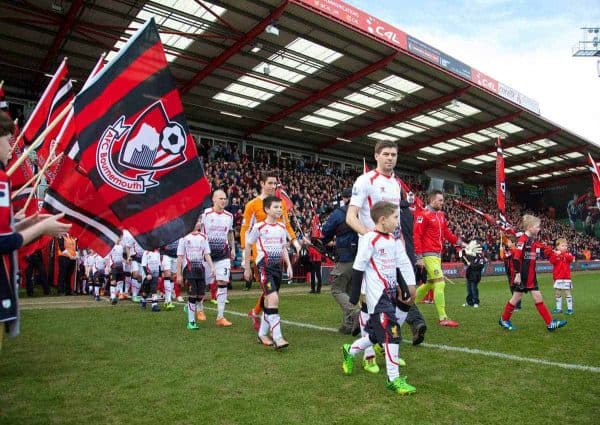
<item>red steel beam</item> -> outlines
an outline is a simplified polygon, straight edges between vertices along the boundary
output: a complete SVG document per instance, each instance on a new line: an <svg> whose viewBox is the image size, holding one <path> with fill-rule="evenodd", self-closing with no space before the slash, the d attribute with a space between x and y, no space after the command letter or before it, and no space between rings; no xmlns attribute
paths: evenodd
<svg viewBox="0 0 600 425"><path fill-rule="evenodd" d="M561 129L555 129L540 135L535 135L525 139L517 140L503 140L502 143L503 150L506 150L507 148L516 147L520 145L530 143L547 138L550 138L560 133ZM458 163L466 159L471 159L481 155L495 153L496 151L495 140L493 146L486 145L484 149L468 154L468 155L438 163L445 165ZM433 165L422 169L425 171L437 167L437 165Z"/></svg>
<svg viewBox="0 0 600 425"><path fill-rule="evenodd" d="M468 86L457 90L449 94L436 98L424 103L408 109L401 111L361 128L347 132L341 138L350 140L361 135L372 132L387 126L391 123L404 120L412 116L419 114L424 111L435 108L442 104L446 103L464 94L471 86ZM337 139L333 139L316 146L319 151L330 147L341 142Z"/></svg>
<svg viewBox="0 0 600 425"><path fill-rule="evenodd" d="M505 158L505 168L524 164L529 162L536 161L530 156L536 154L535 151L518 155L518 156L507 158ZM574 152L580 152L589 149L589 147L584 145L583 146L566 148L555 152L549 152L547 156L558 156L563 155ZM489 171L495 168L495 162L488 167L481 167L484 168L488 168Z"/></svg>
<svg viewBox="0 0 600 425"><path fill-rule="evenodd" d="M472 127L465 128L433 138L427 141L406 146L399 149L399 153L407 153L415 151L419 149L452 139L453 138L464 136L466 134L479 131L505 122L511 121L519 117L524 111L518 111L502 117L486 122L471 126Z"/></svg>
<svg viewBox="0 0 600 425"><path fill-rule="evenodd" d="M537 175L550 173L555 172L565 171L571 168L582 166L586 166L588 163L585 159L583 162L579 162L568 164L570 165L561 164L551 168L537 167L533 169L529 172L521 174L514 173L510 173L508 176L513 180L520 180ZM537 184L534 181L533 184Z"/></svg>
<svg viewBox="0 0 600 425"><path fill-rule="evenodd" d="M242 32L233 27L231 24L222 17L216 13L206 5L200 0L195 0L196 3L202 7L209 13L215 17L216 19L227 27L232 31L238 34L242 34Z"/></svg>
<svg viewBox="0 0 600 425"><path fill-rule="evenodd" d="M74 25L75 19L81 10L84 4L84 0L74 0L67 14L60 24L59 29L47 53L40 66L41 71L47 71L50 61L54 59L58 52L67 35Z"/></svg>
<svg viewBox="0 0 600 425"><path fill-rule="evenodd" d="M201 70L193 77L181 88L180 92L184 94L188 92L201 81L222 65L230 58L238 52L246 45L254 40L258 35L264 31L267 26L282 15L289 3L289 0L284 0L281 4L247 33L239 40L215 58L205 67Z"/></svg>
<svg viewBox="0 0 600 425"><path fill-rule="evenodd" d="M386 66L396 57L397 52L394 53L376 62L337 82L332 84L327 87L312 94L308 97L301 101L275 114L268 118L263 122L245 132L245 137L258 132L266 127L271 123L276 122L297 111L319 100L328 96L333 93L366 76Z"/></svg>

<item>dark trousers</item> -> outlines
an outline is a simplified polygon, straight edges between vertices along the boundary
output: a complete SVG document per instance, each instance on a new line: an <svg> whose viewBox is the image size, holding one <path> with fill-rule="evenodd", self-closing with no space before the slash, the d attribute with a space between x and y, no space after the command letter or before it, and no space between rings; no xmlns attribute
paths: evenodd
<svg viewBox="0 0 600 425"><path fill-rule="evenodd" d="M475 278L467 279L467 292L466 303L471 306L475 305L480 303L479 297L478 286L481 278Z"/></svg>
<svg viewBox="0 0 600 425"><path fill-rule="evenodd" d="M38 250L27 258L27 268L25 273L26 285L26 291L29 296L33 295L34 285L36 282L42 285L44 295L49 295L50 291L48 282L41 254Z"/></svg>
<svg viewBox="0 0 600 425"><path fill-rule="evenodd" d="M311 291L314 292L320 292L322 284L321 269L321 262L310 262L311 284ZM316 289L315 287L316 284Z"/></svg>
<svg viewBox="0 0 600 425"><path fill-rule="evenodd" d="M64 293L70 295L72 292L71 285L71 281L75 268L76 264L76 260L72 260L64 256L59 256L58 291L59 295Z"/></svg>

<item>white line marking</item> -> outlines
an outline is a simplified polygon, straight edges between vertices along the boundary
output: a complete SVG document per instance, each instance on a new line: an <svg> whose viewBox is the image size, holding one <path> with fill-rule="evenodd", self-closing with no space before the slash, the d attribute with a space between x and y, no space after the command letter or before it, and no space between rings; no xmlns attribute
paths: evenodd
<svg viewBox="0 0 600 425"><path fill-rule="evenodd" d="M573 369L596 373L600 373L600 367L556 362L533 358L524 357L508 354L464 347L455 347L443 344L438 344L422 343L421 346L441 350L459 352L497 358L508 360L514 360L522 362L526 362L548 366L553 366L565 369ZM313 329L321 331L337 333L338 329L309 324L284 320L280 320L285 324L304 328ZM247 314L226 310L227 313L233 315L247 317ZM408 340L402 342L409 344ZM210 310L216 310L211 307Z"/></svg>
<svg viewBox="0 0 600 425"><path fill-rule="evenodd" d="M576 364L562 363L533 358L524 357L503 353L463 347L457 347L441 344L422 343L421 346L429 348L471 354L508 360L512 360L548 366L585 371L595 373L600 373L600 367ZM285 320L280 320L285 324L293 326L327 332L338 333L338 329L304 323ZM51 308L51 304L66 304L70 301L53 302L42 306L27 305L23 310ZM247 317L247 313L243 313L230 310L226 310L226 314L242 317ZM104 303L98 303L92 301L87 305L99 305L97 306L107 305ZM217 311L215 308L205 306L205 310ZM175 302L175 304L183 305L186 303L181 303ZM410 344L407 340L402 342ZM295 294L299 296L305 294ZM75 307L83 307L80 305Z"/></svg>

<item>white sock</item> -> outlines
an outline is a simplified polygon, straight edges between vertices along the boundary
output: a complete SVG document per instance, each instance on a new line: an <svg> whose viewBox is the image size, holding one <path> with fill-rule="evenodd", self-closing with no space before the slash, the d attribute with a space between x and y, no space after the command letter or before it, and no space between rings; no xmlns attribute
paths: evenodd
<svg viewBox="0 0 600 425"><path fill-rule="evenodd" d="M133 297L137 297L139 295L140 285L137 279L132 278L131 280L132 292Z"/></svg>
<svg viewBox="0 0 600 425"><path fill-rule="evenodd" d="M388 375L388 380L392 381L398 377L399 377L399 367L398 362L399 348L399 344L384 343L385 355L387 376Z"/></svg>
<svg viewBox="0 0 600 425"><path fill-rule="evenodd" d="M117 288L116 286L117 292L118 294L123 293L123 281L119 281L118 283L117 281Z"/></svg>
<svg viewBox="0 0 600 425"><path fill-rule="evenodd" d="M128 294L129 294L130 291L132 278L130 277L126 277L125 280L125 293Z"/></svg>
<svg viewBox="0 0 600 425"><path fill-rule="evenodd" d="M116 286L111 285L110 288L110 298L112 299L116 298L117 289Z"/></svg>
<svg viewBox="0 0 600 425"><path fill-rule="evenodd" d="M223 318L224 317L224 313L227 297L227 287L217 287L217 319Z"/></svg>
<svg viewBox="0 0 600 425"><path fill-rule="evenodd" d="M196 304L188 301L188 321L191 322L195 322Z"/></svg>
<svg viewBox="0 0 600 425"><path fill-rule="evenodd" d="M359 316L359 321L361 333L361 337L368 337L368 333L364 330L370 317L370 314L366 313L361 310ZM364 360L375 357L376 355L371 342L370 346L364 349Z"/></svg>
<svg viewBox="0 0 600 425"><path fill-rule="evenodd" d="M555 298L556 304L556 308L557 310L561 310L562 308L562 297L560 296Z"/></svg>
<svg viewBox="0 0 600 425"><path fill-rule="evenodd" d="M567 305L567 309L569 310L573 310L573 300L572 296L567 296L566 299Z"/></svg>
<svg viewBox="0 0 600 425"><path fill-rule="evenodd" d="M171 280L165 278L164 280L165 298L165 302L166 304L170 304L172 300L172 296L173 284Z"/></svg>
<svg viewBox="0 0 600 425"><path fill-rule="evenodd" d="M266 316L270 325L270 329L273 339L276 340L283 338L281 330L280 321L280 315L278 314L270 314Z"/></svg>
<svg viewBox="0 0 600 425"><path fill-rule="evenodd" d="M156 293L155 293L153 294L152 295L152 306L155 307L153 306L157 305L157 298L158 298Z"/></svg>
<svg viewBox="0 0 600 425"><path fill-rule="evenodd" d="M357 356L355 355L366 350L367 348L372 347L373 344L368 336L364 336L352 342L349 352L352 356Z"/></svg>
<svg viewBox="0 0 600 425"><path fill-rule="evenodd" d="M261 321L258 333L259 336L267 336L270 328L269 322L264 312L261 312Z"/></svg>
<svg viewBox="0 0 600 425"><path fill-rule="evenodd" d="M94 294L97 296L99 296L100 291L100 287L99 286L95 286L94 289Z"/></svg>
<svg viewBox="0 0 600 425"><path fill-rule="evenodd" d="M203 312L204 310L204 298L201 299L201 300L197 302L197 310Z"/></svg>
<svg viewBox="0 0 600 425"><path fill-rule="evenodd" d="M398 325L401 326L403 325L407 317L408 313L403 311L398 308L396 308L396 317Z"/></svg>

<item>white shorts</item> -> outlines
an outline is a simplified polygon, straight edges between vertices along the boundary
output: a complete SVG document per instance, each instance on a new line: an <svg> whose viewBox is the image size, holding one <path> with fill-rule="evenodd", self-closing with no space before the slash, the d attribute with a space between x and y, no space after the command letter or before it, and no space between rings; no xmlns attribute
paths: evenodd
<svg viewBox="0 0 600 425"><path fill-rule="evenodd" d="M229 282L230 273L231 269L231 263L230 259L223 259L212 263L215 268L215 272L216 276L210 274L210 269L208 263L204 262L205 278L206 284L212 284L215 280L220 281Z"/></svg>
<svg viewBox="0 0 600 425"><path fill-rule="evenodd" d="M231 269L231 259L223 259L218 261L214 262L215 272L217 281L229 282Z"/></svg>
<svg viewBox="0 0 600 425"><path fill-rule="evenodd" d="M554 289L568 290L572 289L572 281L569 279L559 279L554 281Z"/></svg>
<svg viewBox="0 0 600 425"><path fill-rule="evenodd" d="M163 255L161 263L161 267L163 272L165 272L169 271L173 273L177 272L176 271L176 267L177 259L166 255Z"/></svg>

